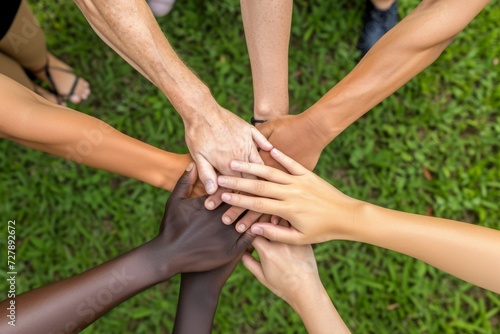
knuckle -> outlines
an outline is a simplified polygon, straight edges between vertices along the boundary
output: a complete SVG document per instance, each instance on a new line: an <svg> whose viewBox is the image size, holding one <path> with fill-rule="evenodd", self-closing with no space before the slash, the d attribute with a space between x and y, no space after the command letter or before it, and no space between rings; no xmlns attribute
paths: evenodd
<svg viewBox="0 0 500 334"><path fill-rule="evenodd" d="M259 194L263 193L266 189L266 184L264 182L260 181L256 181L254 186L255 194Z"/></svg>
<svg viewBox="0 0 500 334"><path fill-rule="evenodd" d="M257 197L254 201L253 206L254 211L260 212L264 211L265 207L265 204L262 199L258 198Z"/></svg>

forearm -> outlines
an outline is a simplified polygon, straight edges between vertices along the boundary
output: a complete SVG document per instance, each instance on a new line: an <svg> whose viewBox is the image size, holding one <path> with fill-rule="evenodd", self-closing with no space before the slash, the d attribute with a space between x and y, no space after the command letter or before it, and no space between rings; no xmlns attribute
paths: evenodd
<svg viewBox="0 0 500 334"><path fill-rule="evenodd" d="M436 59L455 37L487 4L489 0L480 0L472 2L465 0L424 0L416 9L379 40L375 45L352 71L306 112L315 121L318 130L326 137L328 142L332 140L352 123L427 67Z"/></svg>
<svg viewBox="0 0 500 334"><path fill-rule="evenodd" d="M40 150L86 165L140 180L154 186L168 190L172 190L177 180L191 160L189 155L176 154L164 151L130 137L116 130L102 121L82 113L46 102L17 84L13 83L3 88L0 94L3 101L7 102L0 109L0 136L17 142L28 147Z"/></svg>
<svg viewBox="0 0 500 334"><path fill-rule="evenodd" d="M356 216L353 236L353 240L364 242L395 251L418 259L464 280L489 290L500 293L500 261L498 255L500 251L500 231L479 226L450 220L401 212L366 204Z"/></svg>
<svg viewBox="0 0 500 334"><path fill-rule="evenodd" d="M152 252L157 251L150 242L141 247L79 275L18 295L14 300L19 319L15 322L15 326L8 325L6 320L0 323L0 331L4 333L73 333L82 330L117 305L143 290L163 280L163 275L160 275L155 265L150 261ZM5 300L0 305L4 320L9 311L8 307L12 304L10 300Z"/></svg>
<svg viewBox="0 0 500 334"><path fill-rule="evenodd" d="M246 40L251 64L254 93L254 119L269 120L277 116L288 114L289 105L288 90L288 51L292 14L293 0L285 0L271 1L265 0L241 0L241 8Z"/></svg>
<svg viewBox="0 0 500 334"><path fill-rule="evenodd" d="M220 294L222 287L216 287L208 286L201 281L196 281L185 277L193 274L183 274L182 277L176 316L173 332L175 334L188 334L192 333L207 334L211 333L213 322L217 308Z"/></svg>
<svg viewBox="0 0 500 334"><path fill-rule="evenodd" d="M338 334L347 333L351 333L343 321L329 297L321 282L319 281L315 283L306 283L307 294L304 294L304 296L296 301L290 304L299 315L303 322L306 328L308 333L315 334L327 334L334 333Z"/></svg>
<svg viewBox="0 0 500 334"><path fill-rule="evenodd" d="M206 85L191 72L174 51L158 25L146 2L142 0L115 0L111 1L91 0L74 0L91 25L100 37L135 68L143 74L159 88L167 97L185 121L193 119L203 108L216 103Z"/></svg>

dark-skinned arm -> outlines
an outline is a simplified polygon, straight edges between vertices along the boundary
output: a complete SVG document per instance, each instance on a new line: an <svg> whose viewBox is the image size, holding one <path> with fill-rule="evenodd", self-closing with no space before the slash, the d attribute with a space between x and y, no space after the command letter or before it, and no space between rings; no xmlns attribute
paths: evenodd
<svg viewBox="0 0 500 334"><path fill-rule="evenodd" d="M6 320L12 300L20 317L13 327L3 320L0 324L0 333L45 333L56 332L72 333L82 330L113 308L134 295L181 272L207 271L230 263L236 258L250 245L252 238L247 234L240 235L220 222L221 211L208 211L203 207L204 198L187 199L189 192L197 177L196 169L190 164L186 173L182 176L168 200L158 237L128 253L74 277L67 279L21 294L14 299L7 299L0 303L2 318Z"/></svg>

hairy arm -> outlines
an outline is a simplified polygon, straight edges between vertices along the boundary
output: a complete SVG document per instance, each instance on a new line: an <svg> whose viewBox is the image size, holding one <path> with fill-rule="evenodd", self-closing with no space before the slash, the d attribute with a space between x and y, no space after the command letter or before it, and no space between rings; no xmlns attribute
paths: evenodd
<svg viewBox="0 0 500 334"><path fill-rule="evenodd" d="M181 116L185 125L186 143L198 167L200 178L209 194L214 193L217 189L216 172L234 175L229 166L229 160L236 158L246 161L262 163L257 148L269 150L273 147L259 131L218 104L211 94L208 88L179 58L160 29L145 0L113 0L109 1L91 0L74 0L99 36L135 68L143 74L163 92Z"/></svg>

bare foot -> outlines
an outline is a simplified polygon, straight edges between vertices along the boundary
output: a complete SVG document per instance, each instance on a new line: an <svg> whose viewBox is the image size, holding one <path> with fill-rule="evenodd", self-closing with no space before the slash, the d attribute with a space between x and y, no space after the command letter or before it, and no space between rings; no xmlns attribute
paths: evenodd
<svg viewBox="0 0 500 334"><path fill-rule="evenodd" d="M53 55L49 51L48 56L47 70L50 76L50 79L47 75L45 68L34 71L35 76L41 80L48 83L54 91L61 99L70 101L76 104L81 102L87 99L91 91L88 82L74 73L71 67ZM77 81L75 86L76 79Z"/></svg>

